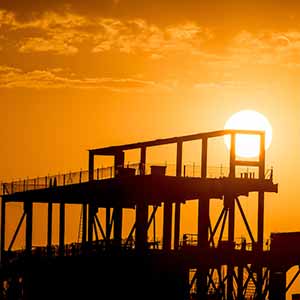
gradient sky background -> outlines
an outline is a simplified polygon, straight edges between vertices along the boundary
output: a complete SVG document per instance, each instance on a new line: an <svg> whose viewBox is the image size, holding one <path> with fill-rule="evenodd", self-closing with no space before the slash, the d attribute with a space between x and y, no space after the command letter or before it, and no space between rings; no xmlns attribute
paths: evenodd
<svg viewBox="0 0 300 300"><path fill-rule="evenodd" d="M274 166L275 181L279 183L279 194L268 196L266 202L266 234L272 231L300 231L299 205L300 135L300 4L295 0L279 1L201 1L197 0L175 1L88 0L82 1L17 1L1 0L0 7L0 136L1 141L0 160L0 179L4 181L60 173L87 168L87 149L111 145L221 129L232 114L242 109L254 109L264 114L273 125L273 142L267 153L267 167Z"/></svg>

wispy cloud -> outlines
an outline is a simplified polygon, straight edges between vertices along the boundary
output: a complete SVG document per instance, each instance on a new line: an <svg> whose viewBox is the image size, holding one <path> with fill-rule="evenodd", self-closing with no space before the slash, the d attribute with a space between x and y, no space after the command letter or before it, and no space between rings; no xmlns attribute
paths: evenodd
<svg viewBox="0 0 300 300"><path fill-rule="evenodd" d="M26 72L18 68L0 65L0 88L17 88L44 89L62 88L83 89L98 89L100 88L118 92L127 91L133 91L142 92L151 89L157 88L165 90L171 88L166 85L161 84L154 81L131 78L111 78L105 77L85 78L75 77L74 74L68 74L62 75L63 71L62 69L41 70L37 70Z"/></svg>
<svg viewBox="0 0 300 300"><path fill-rule="evenodd" d="M294 31L280 32L266 31L260 32L255 34L247 31L243 31L236 36L233 40L232 46L230 50L233 58L237 61L254 64L300 64L300 32Z"/></svg>
<svg viewBox="0 0 300 300"><path fill-rule="evenodd" d="M0 10L0 29L6 26L11 27L16 27L17 25L17 23L15 15L13 12L11 12L4 10Z"/></svg>
<svg viewBox="0 0 300 300"><path fill-rule="evenodd" d="M34 37L28 38L23 41L19 49L20 53L42 52L48 52L57 54L62 55L70 55L75 54L78 52L78 48L74 46L69 43L64 39L61 38L61 36L57 36L59 37L55 37L47 38L49 39L38 37Z"/></svg>
<svg viewBox="0 0 300 300"><path fill-rule="evenodd" d="M114 18L98 18L100 17L89 18L85 16L69 12L63 14L59 14L54 12L47 12L40 15L29 21L19 21L13 13L2 10L0 10L0 23L6 26L6 31L10 32L22 31L26 31L26 38L21 37L17 44L20 52L24 53L37 52L48 52L63 55L77 54L80 44L88 42L92 52L96 53L114 50L129 54L145 53L154 58L160 58L165 54L169 52L186 52L195 53L201 49L203 43L212 38L212 34L208 29L191 22L169 26L164 28L149 23L142 19L135 19L124 21Z"/></svg>
<svg viewBox="0 0 300 300"><path fill-rule="evenodd" d="M160 28L143 20L139 19L123 22L112 19L103 19L98 21L101 29L94 38L96 44L92 52L102 52L114 49L126 53L144 53L149 54L150 57L158 59L167 53L174 52L186 52L190 51L191 54L202 48L203 43L212 37L212 33L207 29L201 27L194 23L188 23L171 26L164 28Z"/></svg>
<svg viewBox="0 0 300 300"><path fill-rule="evenodd" d="M203 82L199 82L195 83L193 87L196 89L225 89L223 88L229 89L233 89L242 88L246 86L246 83L241 81L227 80L222 80L224 81L219 81Z"/></svg>

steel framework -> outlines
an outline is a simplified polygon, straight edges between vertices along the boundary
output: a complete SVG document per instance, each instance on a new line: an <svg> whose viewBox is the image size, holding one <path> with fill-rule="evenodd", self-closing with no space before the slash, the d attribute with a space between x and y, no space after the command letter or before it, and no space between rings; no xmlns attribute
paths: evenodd
<svg viewBox="0 0 300 300"><path fill-rule="evenodd" d="M4 185L1 206L1 251L2 296L10 292L21 299L50 299L56 296L78 298L108 293L111 299L127 298L138 299L218 299L231 300L236 299L283 300L287 291L299 275L300 271L286 284L286 272L292 266L300 264L295 248L283 248L286 256L282 257L282 236L273 234L271 249L264 250L264 196L266 192L277 192L277 184L273 184L273 176L266 177L265 162L265 133L260 131L230 130L212 132L89 150L88 181L75 184L58 185L56 179L46 182L46 187L7 193L8 188ZM227 177L207 178L208 140L229 135L231 142L229 154L229 173ZM147 148L176 143L176 176L165 176L165 167L153 165L151 174L146 174ZM47 246L36 249L32 246L33 203L44 203L48 204L47 225ZM201 177L183 177L183 149L185 142L201 140ZM79 243L65 244L65 205L70 203L82 206L81 212ZM241 160L236 157L236 137L240 134L259 136L260 150L258 160ZM181 228L182 219L181 209L188 201L198 199L197 234L183 234ZM11 202L23 202L23 213L10 242L6 243L6 206ZM95 157L101 155L114 157L114 178L95 179ZM252 229L240 198L251 193L257 194L256 233ZM125 167L124 160L125 151L137 148L140 152L138 171ZM53 204L59 204L59 244L56 249L52 242ZM235 235L236 219L238 213L243 221L250 243L245 239L238 243ZM25 251L12 251L15 241L25 221ZM128 234L124 236L123 227L126 217L123 209L129 209L135 213L135 220ZM216 221L212 224L212 199L219 199L223 207ZM157 210L162 210L163 232L161 245L156 233ZM241 166L257 168L258 176L247 173L237 178L236 169ZM293 234L293 244L300 244L300 235ZM105 210L105 217L101 218L97 213L100 209ZM153 231L153 240L149 241L150 227ZM97 272L97 276L92 275L92 269ZM292 234L283 237L288 240ZM142 287L143 295L139 292Z"/></svg>

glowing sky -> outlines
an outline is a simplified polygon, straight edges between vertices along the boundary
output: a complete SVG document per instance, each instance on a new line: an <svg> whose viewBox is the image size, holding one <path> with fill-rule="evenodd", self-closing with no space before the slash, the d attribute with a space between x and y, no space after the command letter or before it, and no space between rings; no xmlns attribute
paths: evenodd
<svg viewBox="0 0 300 300"><path fill-rule="evenodd" d="M268 196L266 202L266 232L277 231L300 230L299 206L300 130L300 4L295 0L279 1L201 1L197 0L175 1L88 0L82 1L17 1L5 0L0 2L0 140L0 180L7 180L51 174L87 168L87 149L111 145L221 129L232 114L243 109L253 109L265 115L273 126L273 142L267 153L267 166L274 166L275 181L279 183L279 194Z"/></svg>

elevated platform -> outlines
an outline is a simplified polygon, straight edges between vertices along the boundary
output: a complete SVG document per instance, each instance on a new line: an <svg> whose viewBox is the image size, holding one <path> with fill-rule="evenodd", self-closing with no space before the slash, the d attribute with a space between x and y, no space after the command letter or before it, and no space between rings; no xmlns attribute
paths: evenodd
<svg viewBox="0 0 300 300"><path fill-rule="evenodd" d="M140 175L136 176L132 176L90 181L84 183L33 190L5 195L3 195L3 199L7 202L24 202L28 201L38 203L70 203L74 204L87 203L92 203L100 207L113 207L117 205L127 209L135 206L138 201L147 201L148 205L158 205L166 201L175 203L194 199L209 198L221 198L227 194L234 196L247 195L251 192L277 192L279 186L270 180L235 178L222 178L218 179L210 178L196 178L169 176L150 175Z"/></svg>

